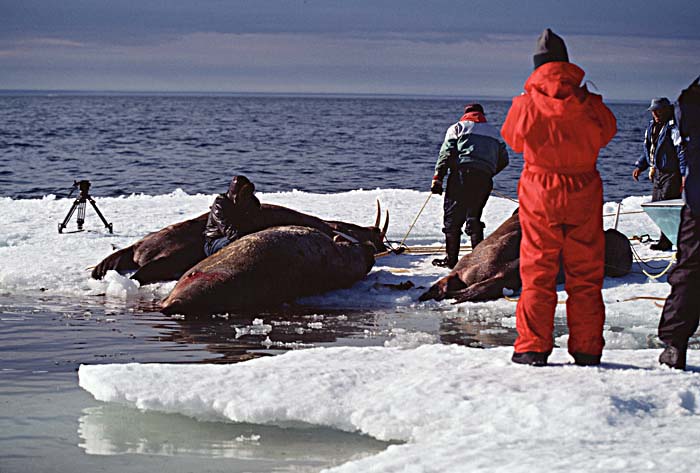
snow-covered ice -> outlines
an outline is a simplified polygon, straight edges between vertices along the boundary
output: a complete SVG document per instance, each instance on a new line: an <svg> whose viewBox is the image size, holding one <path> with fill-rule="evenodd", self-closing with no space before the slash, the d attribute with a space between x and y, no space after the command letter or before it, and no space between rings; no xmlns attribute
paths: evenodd
<svg viewBox="0 0 700 473"><path fill-rule="evenodd" d="M91 208L87 209L84 233L69 233L76 229L75 218L69 222L64 234L58 234L57 226L72 204L72 200L49 195L42 199L22 199L0 198L0 219L3 223L3 231L0 235L0 289L15 291L31 291L41 287L50 292L74 293L103 289L107 286L89 286L85 268L98 262L116 249L129 245L148 233L206 212L213 199L213 195L189 195L179 190L170 194L155 196L141 195L113 198L95 198L97 204L108 220L114 224L114 234L108 234ZM335 194L316 194L297 192L258 194L260 201L283 205L327 219L340 219L368 226L374 221L376 200L380 200L382 208L391 211L391 221L388 236L397 242L402 239L425 199L425 193L409 190L359 190ZM441 246L443 238L441 231L441 199L435 197L428 204L410 234L407 243ZM487 235L503 222L517 205L513 202L497 197L491 197L484 212ZM620 228L628 234L658 232L645 215L622 216ZM639 204L648 198L632 197L625 200L624 211L640 210ZM608 204L605 211L613 213L615 204ZM607 226L612 226L613 217L606 219ZM41 265L27 265L31 261ZM433 274L442 274L438 269Z"/></svg>
<svg viewBox="0 0 700 473"><path fill-rule="evenodd" d="M0 198L0 219L3 223L3 231L0 235L0 291L7 295L18 294L43 297L60 296L98 299L117 306L145 302L151 304L167 295L175 283L169 282L142 286L125 276L110 271L102 281L90 280L88 268L117 249L130 245L148 233L206 212L214 195L191 195L178 190L170 194L154 196L144 195L96 199L98 206L114 226L114 234L108 233L92 210L88 208L84 232L58 234L57 226L71 205L73 200L50 195L40 199L20 199ZM515 327L514 303L505 299L482 303L469 303L453 306L450 301L418 303L417 297L446 271L429 264L434 255L405 254L380 257L368 276L350 288L302 299L298 303L323 310L363 310L376 312L421 314L427 318L446 318L457 317L489 323L492 330L511 330ZM304 192L259 193L260 201L283 205L328 219L349 221L369 226L374 220L377 199L391 215L388 238L396 243L403 240L418 211L425 202L427 193L403 189L373 189L330 194L315 194ZM654 334L661 310L657 299L666 297L670 289L664 278L653 280L642 274L640 265L634 265L632 273L623 278L606 278L603 293L607 314L605 335L609 348L646 348L659 346ZM443 244L441 198L432 198L428 203L405 242L409 245L425 245L439 247ZM657 238L658 230L644 213L637 213L648 196L635 196L624 199L618 229L630 237L648 234ZM492 195L484 211L487 234L496 229L516 208L517 203ZM669 257L670 253L653 252L646 246L635 241L632 246L642 258ZM241 335L270 333L274 345L274 327L238 327ZM606 229L614 225L617 203L610 202L604 207ZM325 326L322 318L300 328L306 331ZM399 291L391 288L409 280L415 285L411 290ZM566 309L561 304L557 309L557 319L562 322ZM650 263L660 271L668 262L661 260ZM566 346L567 336L557 338L559 346ZM567 295L560 285L558 298L563 301ZM69 221L67 233L75 229L75 221Z"/></svg>
<svg viewBox="0 0 700 473"><path fill-rule="evenodd" d="M414 348L362 347L317 348L230 365L135 364L80 366L80 385L100 401L115 402L148 411L184 414L201 420L291 426L307 424L366 434L378 439L403 442L371 456L329 469L333 472L463 472L467 471L534 472L695 471L698 458L697 439L700 434L700 372L680 372L660 367L656 360L660 350L607 350L601 368L576 367L563 349L556 349L551 358L552 366L541 368L510 364L511 348L475 349L454 345L429 344ZM700 358L692 351L688 364L698 366Z"/></svg>
<svg viewBox="0 0 700 473"><path fill-rule="evenodd" d="M41 199L20 199L0 198L0 219L3 223L3 231L0 235L0 291L7 294L101 298L115 305L144 301L151 304L167 295L175 283L169 282L142 286L125 276L110 271L102 281L91 280L87 269L117 249L130 245L148 233L206 212L214 195L190 195L178 190L170 194L154 196L141 195L113 198L96 198L97 204L108 220L114 224L114 234L108 233L92 210L88 207L84 232L58 234L57 225L71 206L72 200L51 195ZM505 299L483 303L468 303L453 307L449 301L418 303L417 296L446 271L429 264L434 255L401 254L379 258L370 274L351 288L302 299L297 302L321 309L350 309L380 311L412 311L430 317L463 317L491 321L504 328L514 328L514 303ZM365 225L373 224L377 200L392 214L388 237L395 242L402 241L428 193L402 189L374 189L331 194L316 194L296 191L280 193L259 193L260 201L283 205L327 219L344 220ZM657 346L653 336L661 309L653 299L629 300L639 296L664 298L670 289L665 279L649 280L636 265L631 275L616 279L606 278L603 292L607 313L606 338L612 348L645 348ZM441 198L432 198L405 242L409 245L425 245L439 247L443 244ZM647 216L640 212L640 204L650 198L638 196L624 199L618 229L629 236L649 234L658 237L658 230ZM512 213L517 204L507 199L491 196L484 212L487 234L494 230ZM647 245L633 243L641 258L670 257L670 252L662 253L650 251ZM605 207L605 228L613 227L617 203L607 203ZM389 287L408 281L416 285L412 289L400 292ZM562 304L556 312L561 321L565 310ZM660 269L666 265L666 260L651 263ZM75 221L69 221L67 231L75 230ZM559 300L567 297L560 285ZM303 328L315 330L317 325ZM565 336L558 341L565 344Z"/></svg>

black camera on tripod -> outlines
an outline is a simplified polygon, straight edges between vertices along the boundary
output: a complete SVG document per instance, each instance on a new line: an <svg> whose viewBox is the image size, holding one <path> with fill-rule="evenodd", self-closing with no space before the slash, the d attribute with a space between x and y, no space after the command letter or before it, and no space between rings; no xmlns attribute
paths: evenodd
<svg viewBox="0 0 700 473"><path fill-rule="evenodd" d="M73 214L77 210L78 211L77 220L78 231L82 231L85 218L86 203L89 202L110 233L113 233L113 227L112 223L108 223L98 208L94 200L89 194L89 189L91 185L90 181L86 180L82 180L73 182L73 187L68 196L69 198L77 188L79 191L79 195L74 202L63 222L58 225L58 232L62 233Z"/></svg>
<svg viewBox="0 0 700 473"><path fill-rule="evenodd" d="M73 185L73 189L71 193L75 191L76 188L80 190L80 195L83 196L87 196L91 185L90 181L86 180L82 180L78 181L74 181Z"/></svg>

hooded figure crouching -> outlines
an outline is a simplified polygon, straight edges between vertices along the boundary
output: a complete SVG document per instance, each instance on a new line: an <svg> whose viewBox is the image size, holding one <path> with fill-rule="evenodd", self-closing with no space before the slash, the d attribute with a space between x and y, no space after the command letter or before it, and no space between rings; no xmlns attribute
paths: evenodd
<svg viewBox="0 0 700 473"><path fill-rule="evenodd" d="M204 249L206 256L210 256L234 241L246 235L244 228L249 228L251 220L255 219L260 212L261 204L254 194L255 186L244 176L233 176L227 192L216 197L211 207L204 233L205 240Z"/></svg>

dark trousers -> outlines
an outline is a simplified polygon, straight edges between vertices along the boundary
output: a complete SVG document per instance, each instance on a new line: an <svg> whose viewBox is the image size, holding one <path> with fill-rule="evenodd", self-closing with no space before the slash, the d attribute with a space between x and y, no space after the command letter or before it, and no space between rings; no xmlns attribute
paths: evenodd
<svg viewBox="0 0 700 473"><path fill-rule="evenodd" d="M470 236L476 224L480 225L482 213L493 187L492 177L490 173L473 168L463 166L451 170L448 177L444 201L444 207L443 233L457 235L461 234L461 227L466 224L466 233Z"/></svg>
<svg viewBox="0 0 700 473"><path fill-rule="evenodd" d="M669 272L668 281L671 285L671 293L666 300L659 325L658 332L659 338L665 343L680 349L685 349L689 339L697 330L700 317L700 217L693 216L688 206L684 205L681 214L681 220L679 228L677 251L677 262L674 268Z"/></svg>
<svg viewBox="0 0 700 473"><path fill-rule="evenodd" d="M653 179L652 202L664 200L680 198L682 193L681 192L682 178L679 171L673 172L665 172L657 170ZM672 244L670 241L662 231L659 243Z"/></svg>
<svg viewBox="0 0 700 473"><path fill-rule="evenodd" d="M233 242L226 237L222 237L218 239L206 239L204 246L204 252L206 256L210 256L223 248Z"/></svg>

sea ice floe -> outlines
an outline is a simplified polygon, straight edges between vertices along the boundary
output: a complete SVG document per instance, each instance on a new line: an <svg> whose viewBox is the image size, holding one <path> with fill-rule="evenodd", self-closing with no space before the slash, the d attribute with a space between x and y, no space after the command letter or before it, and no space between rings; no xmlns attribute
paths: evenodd
<svg viewBox="0 0 700 473"><path fill-rule="evenodd" d="M136 364L80 366L79 384L99 400L123 404L145 410L182 414L201 419L263 424L309 424L370 435L378 439L402 442L374 455L328 469L333 473L401 471L444 472L484 471L507 472L561 472L656 471L690 472L696 470L697 439L700 434L700 371L682 372L660 367L656 360L661 350L606 350L601 367L575 367L565 349L554 349L548 367L538 368L510 363L511 348L474 349L453 345L433 344L415 348L355 347L315 348L229 365ZM691 351L688 362L691 367L700 366L700 356Z"/></svg>

